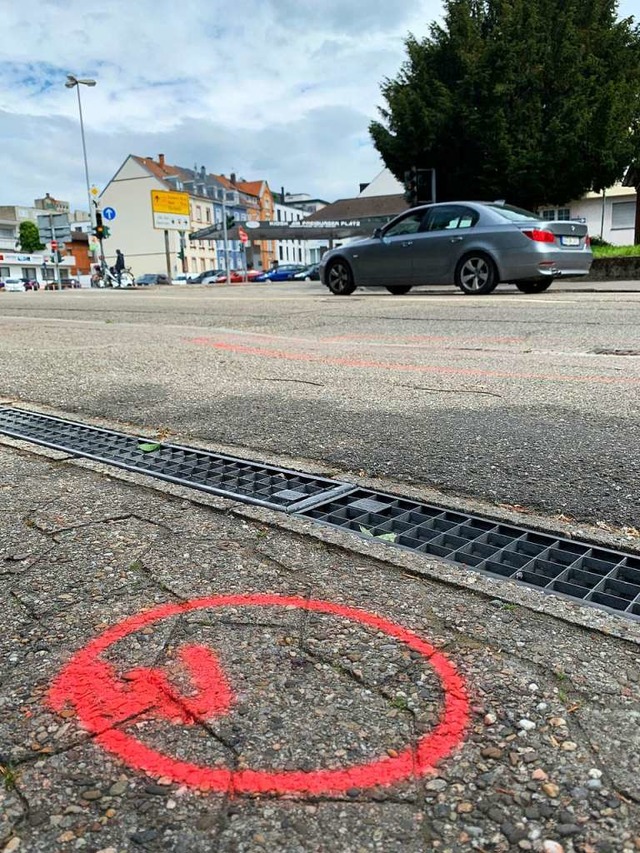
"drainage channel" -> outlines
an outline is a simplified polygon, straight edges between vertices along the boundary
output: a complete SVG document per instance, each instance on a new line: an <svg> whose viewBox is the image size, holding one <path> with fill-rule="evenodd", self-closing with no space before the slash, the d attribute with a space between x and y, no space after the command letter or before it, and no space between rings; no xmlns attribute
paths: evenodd
<svg viewBox="0 0 640 853"><path fill-rule="evenodd" d="M507 579L640 621L640 557L546 534L482 517L450 510L368 490L356 489L349 493L317 504L298 514L329 526L349 530L365 538L388 542L406 550L440 558L493 577Z"/></svg>
<svg viewBox="0 0 640 853"><path fill-rule="evenodd" d="M221 496L274 509L290 511L307 506L310 499L328 498L353 489L352 485L229 456L177 445L168 444L14 408L0 408L0 432L15 438L26 440L80 457L88 458Z"/></svg>
<svg viewBox="0 0 640 853"><path fill-rule="evenodd" d="M616 551L479 516L356 487L347 483L184 446L168 444L11 407L0 409L0 433L79 456L89 458L238 501L276 509L415 553L436 557L493 578L508 580L640 622L640 556Z"/></svg>

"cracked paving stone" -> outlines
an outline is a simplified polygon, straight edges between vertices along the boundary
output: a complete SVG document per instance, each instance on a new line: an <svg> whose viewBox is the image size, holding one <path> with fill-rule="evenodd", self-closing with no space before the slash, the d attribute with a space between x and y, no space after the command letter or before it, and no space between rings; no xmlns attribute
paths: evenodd
<svg viewBox="0 0 640 853"><path fill-rule="evenodd" d="M637 672L638 645L519 607L509 608L507 623L485 596L443 584L322 542L115 480L93 472L0 447L0 464L11 485L1 491L10 547L39 556L35 565L2 578L3 630L0 634L0 763L15 775L16 791L0 789L0 841L7 843L17 825L22 849L39 853L60 849L177 851L351 851L510 850L500 826L526 827L533 850L561 836L565 853L590 849L630 853L640 820L637 768L640 683L627 675ZM190 598L245 592L277 593L328 600L369 611L410 629L450 657L469 686L471 714L464 744L444 759L431 775L397 784L311 797L208 793L129 767L80 728L72 706L54 714L46 705L47 688L75 652L112 625L155 606ZM431 667L399 642L341 618L277 607L236 607L187 612L144 627L113 644L100 656L126 684L132 670L148 667L163 675L165 687L121 729L168 756L209 767L313 770L391 756L429 730L442 710L443 690ZM225 709L190 724L167 712L167 683L180 713L199 692L181 654L191 645L214 655L234 694ZM34 512L44 531L24 523ZM529 732L518 726L524 718L536 724Z"/></svg>

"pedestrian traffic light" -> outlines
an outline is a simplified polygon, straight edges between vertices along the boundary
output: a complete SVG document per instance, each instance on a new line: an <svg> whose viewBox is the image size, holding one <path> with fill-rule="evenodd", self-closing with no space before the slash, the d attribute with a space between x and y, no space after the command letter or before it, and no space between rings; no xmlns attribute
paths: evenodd
<svg viewBox="0 0 640 853"><path fill-rule="evenodd" d="M406 171L404 177L404 184L405 190L404 197L405 199L411 207L417 206L418 202L418 170L416 166L412 166L410 170Z"/></svg>
<svg viewBox="0 0 640 853"><path fill-rule="evenodd" d="M235 226L235 219L234 215L227 215L226 220L226 227L229 229Z"/></svg>

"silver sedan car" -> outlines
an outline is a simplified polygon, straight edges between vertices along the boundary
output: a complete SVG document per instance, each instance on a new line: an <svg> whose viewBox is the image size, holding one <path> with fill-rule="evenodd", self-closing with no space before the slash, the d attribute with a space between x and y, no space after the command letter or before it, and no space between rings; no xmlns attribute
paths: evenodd
<svg viewBox="0 0 640 853"><path fill-rule="evenodd" d="M327 252L322 259L319 271L323 282L335 295L349 295L359 286L382 286L394 294L406 294L413 286L455 284L466 294L479 295L491 293L500 282L511 282L523 293L538 293L546 290L557 276L587 276L593 259L586 225L573 221L548 221L531 212L501 203L456 202L427 205L409 210L375 231L372 237L345 245Z"/></svg>

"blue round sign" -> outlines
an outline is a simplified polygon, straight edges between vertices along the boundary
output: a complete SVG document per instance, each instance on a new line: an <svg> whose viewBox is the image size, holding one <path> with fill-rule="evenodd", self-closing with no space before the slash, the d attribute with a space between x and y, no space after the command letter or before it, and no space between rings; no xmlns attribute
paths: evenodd
<svg viewBox="0 0 640 853"><path fill-rule="evenodd" d="M105 207L102 213L103 217L107 220L110 221L116 218L116 210L111 207Z"/></svg>

